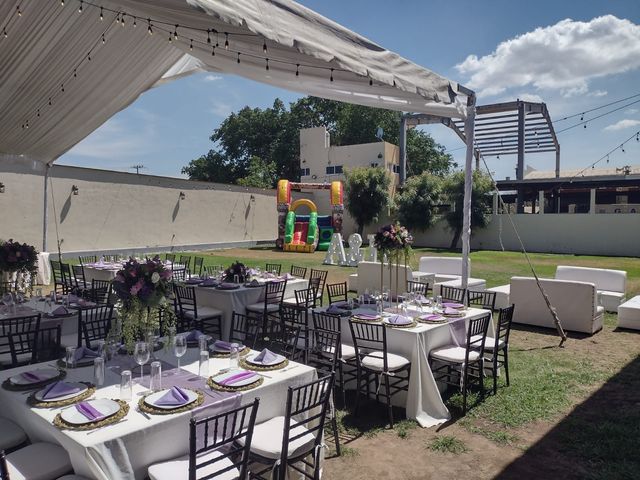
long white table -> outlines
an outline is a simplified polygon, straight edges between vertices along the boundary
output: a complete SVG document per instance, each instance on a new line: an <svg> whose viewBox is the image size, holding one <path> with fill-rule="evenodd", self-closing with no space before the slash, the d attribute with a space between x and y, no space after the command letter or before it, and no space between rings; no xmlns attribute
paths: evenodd
<svg viewBox="0 0 640 480"><path fill-rule="evenodd" d="M223 311L223 339L228 340L232 316L233 311L238 313L245 314L245 306L256 303L264 300L264 286L258 287L249 287L241 286L237 289L233 290L221 290L214 287L196 287L196 298L198 306L204 306L213 307ZM284 298L290 298L295 296L295 290L302 290L308 288L308 281L300 278L295 278L287 281Z"/></svg>
<svg viewBox="0 0 640 480"><path fill-rule="evenodd" d="M448 323L436 324L429 324L420 323L414 328L387 328L387 335L388 352L404 356L411 361L411 369L408 392L400 392L392 398L394 404L405 408L407 418L415 419L422 427L430 427L439 425L449 420L451 416L442 399L438 384L435 380L428 361L430 351L435 348L454 343L454 338ZM342 342L353 346L352 337L348 321L349 317L341 317ZM477 318L488 312L488 310L473 308L467 308L463 320L467 329L469 320ZM372 313L371 308L354 309L354 313ZM494 322L490 322L488 335L494 335ZM410 314L417 315L416 311L409 310ZM424 313L431 313L426 308ZM321 311L327 310L321 307Z"/></svg>
<svg viewBox="0 0 640 480"><path fill-rule="evenodd" d="M3 415L15 421L24 428L32 441L45 441L60 444L69 454L75 473L89 478L103 480L126 479L142 479L146 477L147 467L151 464L175 458L188 453L188 422L195 410L173 415L146 415L138 411L137 404L140 397L148 388L148 376L144 376L144 387L134 382L133 399L129 402L130 410L125 421L90 432L63 431L53 426L52 421L60 409L32 409L26 402L27 395L20 392L12 392L0 387L0 403ZM303 384L318 378L314 368L291 362L296 367L285 371L274 371L266 372L263 384L255 389L241 393L240 404L250 404L255 397L260 397L260 405L256 421L261 422L285 412L285 403L288 387ZM188 350L181 363L183 369L193 373L193 387L204 390L206 395L218 395L205 386L205 378L197 376L198 366L198 348ZM119 399L120 371L107 368L105 385L97 390L93 398L104 398ZM92 367L69 369L67 379L73 381L92 381L93 372ZM211 358L209 364L210 375L228 366L229 360ZM37 368L33 365L0 372L0 382L18 373ZM158 358L175 366L175 359L169 352L159 351ZM230 402L227 408L234 408Z"/></svg>

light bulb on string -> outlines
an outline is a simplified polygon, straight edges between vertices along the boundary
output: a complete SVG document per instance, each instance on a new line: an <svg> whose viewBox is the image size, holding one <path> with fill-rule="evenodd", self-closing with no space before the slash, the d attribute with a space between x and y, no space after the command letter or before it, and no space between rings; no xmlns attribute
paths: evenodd
<svg viewBox="0 0 640 480"><path fill-rule="evenodd" d="M331 68L330 71L330 81L333 82L334 80L333 74L334 70L334 68Z"/></svg>
<svg viewBox="0 0 640 480"><path fill-rule="evenodd" d="M146 20L148 21L148 31L149 35L152 35L153 33L151 21L150 19Z"/></svg>
<svg viewBox="0 0 640 480"><path fill-rule="evenodd" d="M172 43L173 39L173 37L171 33L169 33L168 40L169 43Z"/></svg>
<svg viewBox="0 0 640 480"><path fill-rule="evenodd" d="M620 148L623 154L624 152L625 154L624 145L624 144L621 144Z"/></svg>
<svg viewBox="0 0 640 480"><path fill-rule="evenodd" d="M369 82L369 86L373 86L373 81L370 77Z"/></svg>
<svg viewBox="0 0 640 480"><path fill-rule="evenodd" d="M65 84L61 84L61 92L63 93L65 92L64 85Z"/></svg>
<svg viewBox="0 0 640 480"><path fill-rule="evenodd" d="M3 34L4 38L7 38L8 36L8 32L7 34L6 26L3 30Z"/></svg>
<svg viewBox="0 0 640 480"><path fill-rule="evenodd" d="M91 61L91 56L89 52L87 55L87 60L90 61Z"/></svg>
<svg viewBox="0 0 640 480"><path fill-rule="evenodd" d="M37 112L37 116L39 119L40 115L40 111L38 108Z"/></svg>
<svg viewBox="0 0 640 480"><path fill-rule="evenodd" d="M207 44L211 44L210 31L210 29L207 29Z"/></svg>
<svg viewBox="0 0 640 480"><path fill-rule="evenodd" d="M585 129L587 128L587 124L585 123L583 126L584 130Z"/></svg>
<svg viewBox="0 0 640 480"><path fill-rule="evenodd" d="M178 38L178 36L177 29L179 25L177 23L175 26L173 35L175 40L179 39Z"/></svg>
<svg viewBox="0 0 640 480"><path fill-rule="evenodd" d="M100 21L103 21L104 19L103 8L101 5L100 10L100 16L99 14Z"/></svg>
<svg viewBox="0 0 640 480"><path fill-rule="evenodd" d="M266 71L269 71L269 60L268 58L264 59L266 60L266 65L265 67Z"/></svg>
<svg viewBox="0 0 640 480"><path fill-rule="evenodd" d="M77 78L77 69L74 69L73 73L73 77L76 78Z"/></svg>
<svg viewBox="0 0 640 480"><path fill-rule="evenodd" d="M228 34L229 33L225 32L225 41L224 45L225 49L227 49L228 51L229 47Z"/></svg>
<svg viewBox="0 0 640 480"><path fill-rule="evenodd" d="M116 18L116 24L120 23L120 15L118 11Z"/></svg>
<svg viewBox="0 0 640 480"><path fill-rule="evenodd" d="M581 114L580 121L583 121L584 119L584 114L585 113Z"/></svg>
<svg viewBox="0 0 640 480"><path fill-rule="evenodd" d="M136 28L137 26L137 20L135 16L133 18L133 27Z"/></svg>
<svg viewBox="0 0 640 480"><path fill-rule="evenodd" d="M190 39L190 49L192 52L193 48L193 41L194 40Z"/></svg>
<svg viewBox="0 0 640 480"><path fill-rule="evenodd" d="M102 43L105 44L106 42L105 36L106 35L102 34Z"/></svg>
<svg viewBox="0 0 640 480"><path fill-rule="evenodd" d="M265 53L267 53L267 48L266 41L263 41L263 53L267 54Z"/></svg>
<svg viewBox="0 0 640 480"><path fill-rule="evenodd" d="M83 12L83 0L80 0L79 9L78 7L78 12L81 13Z"/></svg>
<svg viewBox="0 0 640 480"><path fill-rule="evenodd" d="M25 128L28 129L29 129L29 124L28 119L25 124Z"/></svg>
<svg viewBox="0 0 640 480"><path fill-rule="evenodd" d="M608 154L606 158L606 163L609 164L610 160L610 158Z"/></svg>
<svg viewBox="0 0 640 480"><path fill-rule="evenodd" d="M237 55L237 62L238 64L242 63L240 61L240 52L238 52Z"/></svg>
<svg viewBox="0 0 640 480"><path fill-rule="evenodd" d="M120 22L121 26L124 27L125 27L125 14L124 11L121 15Z"/></svg>
<svg viewBox="0 0 640 480"><path fill-rule="evenodd" d="M211 55L214 56L215 56L215 48L217 47L213 46L212 47L212 51Z"/></svg>
<svg viewBox="0 0 640 480"><path fill-rule="evenodd" d="M48 105L51 106L52 106L52 99L50 96L48 100Z"/></svg>
<svg viewBox="0 0 640 480"><path fill-rule="evenodd" d="M22 12L19 4L18 6L16 6L17 14L20 18L22 16Z"/></svg>
<svg viewBox="0 0 640 480"><path fill-rule="evenodd" d="M299 74L299 70L300 64L296 64L296 70L295 74L298 78Z"/></svg>
<svg viewBox="0 0 640 480"><path fill-rule="evenodd" d="M64 7L65 2L64 4L64 0L61 0L60 2L62 7L63 5Z"/></svg>
<svg viewBox="0 0 640 480"><path fill-rule="evenodd" d="M640 132L638 133L636 133L636 141L639 142L640 142Z"/></svg>

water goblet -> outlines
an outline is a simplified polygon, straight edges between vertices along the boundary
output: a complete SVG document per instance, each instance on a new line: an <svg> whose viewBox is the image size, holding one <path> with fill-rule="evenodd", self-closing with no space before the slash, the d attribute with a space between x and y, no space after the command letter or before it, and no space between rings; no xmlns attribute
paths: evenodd
<svg viewBox="0 0 640 480"><path fill-rule="evenodd" d="M131 401L132 397L132 372L129 370L124 370L121 374L120 397L121 400L127 401Z"/></svg>
<svg viewBox="0 0 640 480"><path fill-rule="evenodd" d="M134 350L134 358L136 362L140 367L140 378L141 384L143 377L143 366L149 361L150 357L150 351L148 343L143 341L144 342L136 342Z"/></svg>
<svg viewBox="0 0 640 480"><path fill-rule="evenodd" d="M239 347L236 343L232 343L231 346L229 356L229 367L230 369L234 369L238 368L239 360Z"/></svg>
<svg viewBox="0 0 640 480"><path fill-rule="evenodd" d="M67 369L72 368L74 367L75 363L75 358L76 347L71 346L67 346L65 352L65 361L66 367Z"/></svg>
<svg viewBox="0 0 640 480"><path fill-rule="evenodd" d="M182 356L186 354L187 348L187 340L185 335L178 335L174 338L173 347L174 354L177 358L177 369L180 370L180 360Z"/></svg>

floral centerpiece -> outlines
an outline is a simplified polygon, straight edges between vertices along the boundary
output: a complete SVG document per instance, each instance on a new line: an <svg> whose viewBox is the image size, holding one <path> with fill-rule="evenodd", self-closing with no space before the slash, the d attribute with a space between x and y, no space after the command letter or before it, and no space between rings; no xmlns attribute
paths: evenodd
<svg viewBox="0 0 640 480"><path fill-rule="evenodd" d="M409 231L403 226L398 223L382 226L374 236L374 246L380 252L381 272L381 292L383 289L383 273L385 258L388 263L390 282L391 280L392 266L395 262L396 269L395 296L397 298L399 293L398 290L399 285L398 280L398 270L400 261L403 260L405 268L412 252L413 238Z"/></svg>
<svg viewBox="0 0 640 480"><path fill-rule="evenodd" d="M154 331L160 328L160 318L163 318L163 326L166 331L172 325L175 316L168 299L171 292L171 283L172 271L164 266L159 257L140 262L131 258L116 275L113 281L113 289L119 300L117 305L118 321L112 336L124 338L125 346L130 353L136 341L145 337L150 331ZM161 334L167 334L164 330Z"/></svg>
<svg viewBox="0 0 640 480"><path fill-rule="evenodd" d="M25 282L28 277L29 281L25 283L31 287L38 270L37 261L37 257L38 253L34 247L25 243L14 242L12 238L7 241L0 241L0 278L4 281L10 281L13 275L16 274L16 288L19 282Z"/></svg>
<svg viewBox="0 0 640 480"><path fill-rule="evenodd" d="M224 272L223 277L223 281L228 282L236 282L236 275L238 279L237 282L244 283L247 278L248 274L248 269L242 262L236 261L228 268Z"/></svg>

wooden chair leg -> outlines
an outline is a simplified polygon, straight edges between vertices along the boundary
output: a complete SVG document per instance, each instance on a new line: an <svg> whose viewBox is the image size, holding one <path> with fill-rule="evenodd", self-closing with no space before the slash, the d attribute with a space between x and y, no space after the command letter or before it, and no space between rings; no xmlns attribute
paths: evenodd
<svg viewBox="0 0 640 480"><path fill-rule="evenodd" d="M346 396L345 387L344 372L342 360L341 359L338 363L338 369L340 386L342 393L343 403L343 407L347 408L346 407Z"/></svg>
<svg viewBox="0 0 640 480"><path fill-rule="evenodd" d="M504 365L503 365L505 370L506 384L508 387L510 384L509 376L508 355L508 349L505 345L505 348L503 349L504 355Z"/></svg>
<svg viewBox="0 0 640 480"><path fill-rule="evenodd" d="M385 375L386 398L387 402L388 414L389 415L390 427L392 429L394 428L393 409L391 402L391 393L389 383L389 375Z"/></svg>
<svg viewBox="0 0 640 480"><path fill-rule="evenodd" d="M361 391L360 393L361 385L361 370L358 366L356 374L356 397L355 402L354 413L357 414L359 406L360 401L360 397Z"/></svg>
<svg viewBox="0 0 640 480"><path fill-rule="evenodd" d="M334 406L332 420L332 426L334 435L334 439L336 450L336 452L337 456L341 456L341 451L339 439L338 429L336 416L335 405Z"/></svg>
<svg viewBox="0 0 640 480"><path fill-rule="evenodd" d="M493 387L493 395L497 394L497 390L498 358L498 354L499 353L495 352L492 359L492 365Z"/></svg>

